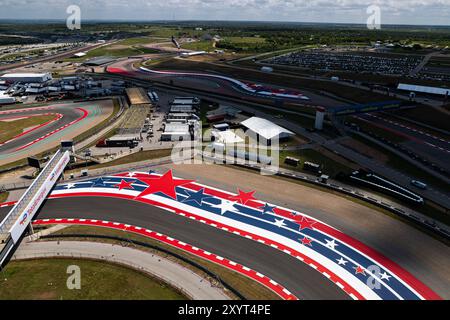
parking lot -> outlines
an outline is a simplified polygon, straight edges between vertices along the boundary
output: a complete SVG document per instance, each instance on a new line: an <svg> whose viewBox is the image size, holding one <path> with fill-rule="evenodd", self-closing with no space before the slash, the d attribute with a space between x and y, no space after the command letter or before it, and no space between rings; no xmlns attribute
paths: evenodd
<svg viewBox="0 0 450 320"><path fill-rule="evenodd" d="M314 50L312 51L305 51L292 53L280 56L267 60L268 63L293 66L309 69L324 71L341 71L361 73L385 74L392 75L409 75L411 71L419 65L422 60L419 56L407 55L400 55L397 57L388 57L363 54L355 52L335 52Z"/></svg>

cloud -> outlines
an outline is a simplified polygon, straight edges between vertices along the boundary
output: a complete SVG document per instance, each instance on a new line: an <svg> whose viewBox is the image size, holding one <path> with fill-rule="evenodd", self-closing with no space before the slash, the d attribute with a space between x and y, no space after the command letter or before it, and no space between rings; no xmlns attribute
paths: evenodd
<svg viewBox="0 0 450 320"><path fill-rule="evenodd" d="M60 0L0 0L0 18L32 18L36 19L43 18L65 19L66 15L65 10L70 4L80 5L84 19L115 19L138 20L165 20L173 18L183 20L189 19L194 20L200 19L211 20L266 20L277 21L281 20L298 21L363 23L367 20L366 8L373 4L379 5L382 11L384 23L435 24L450 24L450 0L163 0Z"/></svg>

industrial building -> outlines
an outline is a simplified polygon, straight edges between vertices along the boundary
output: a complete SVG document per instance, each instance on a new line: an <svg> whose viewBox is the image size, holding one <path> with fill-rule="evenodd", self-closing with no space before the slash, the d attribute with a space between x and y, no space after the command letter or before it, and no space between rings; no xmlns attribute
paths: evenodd
<svg viewBox="0 0 450 320"><path fill-rule="evenodd" d="M4 81L8 83L15 83L19 82L26 83L43 83L52 80L52 75L49 73L14 73L10 74L4 74L4 75L0 77L0 81Z"/></svg>
<svg viewBox="0 0 450 320"><path fill-rule="evenodd" d="M169 123L173 123L177 122L182 123L186 123L191 119L192 115L188 113L171 113L167 115L166 121Z"/></svg>
<svg viewBox="0 0 450 320"><path fill-rule="evenodd" d="M207 119L210 123L217 122L221 122L228 118L235 118L241 111L235 108L227 106L220 106L219 109L208 112L206 117Z"/></svg>
<svg viewBox="0 0 450 320"><path fill-rule="evenodd" d="M259 138L263 138L269 142L276 139L280 141L285 140L296 135L294 133L269 121L265 119L256 117L253 117L249 119L242 122L241 125L243 126L255 134Z"/></svg>
<svg viewBox="0 0 450 320"><path fill-rule="evenodd" d="M443 88L426 86L414 85L400 83L398 87L398 90L402 90L417 93L422 93L429 94L446 96L450 96L450 89L448 88Z"/></svg>
<svg viewBox="0 0 450 320"><path fill-rule="evenodd" d="M161 141L189 141L191 140L191 136L190 127L188 124L172 123L167 123L166 122L164 131L161 136Z"/></svg>
<svg viewBox="0 0 450 320"><path fill-rule="evenodd" d="M200 99L196 97L175 97L173 101L172 100L171 105L185 105L198 106L200 103Z"/></svg>

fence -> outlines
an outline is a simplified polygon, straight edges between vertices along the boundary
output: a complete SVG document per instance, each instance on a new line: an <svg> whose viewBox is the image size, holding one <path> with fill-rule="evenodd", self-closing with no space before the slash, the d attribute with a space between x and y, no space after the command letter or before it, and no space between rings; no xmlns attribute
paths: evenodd
<svg viewBox="0 0 450 320"><path fill-rule="evenodd" d="M311 177L292 171L283 169L279 169L279 171L273 173L279 176L299 180L307 183L312 184L338 192L369 203L393 213L407 219L409 221L417 223L423 227L440 235L447 239L450 239L450 230L448 226L442 223L432 219L424 215L414 211L399 207L376 198L372 195L368 195L358 190L355 190L346 186L341 186L335 183L324 183L315 177ZM255 170L261 170L260 165L240 165L244 167ZM272 170L268 169L269 173Z"/></svg>

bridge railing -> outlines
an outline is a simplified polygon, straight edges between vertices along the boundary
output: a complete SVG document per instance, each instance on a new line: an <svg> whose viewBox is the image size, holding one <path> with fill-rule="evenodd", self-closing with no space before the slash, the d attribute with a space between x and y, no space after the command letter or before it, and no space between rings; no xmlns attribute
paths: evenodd
<svg viewBox="0 0 450 320"><path fill-rule="evenodd" d="M0 240L3 240L9 237L17 229L25 229L54 185L59 177L62 173L70 158L69 152L64 153L59 150L47 164L43 170L27 190L6 217L0 224ZM22 232L19 231L14 233L15 242L17 239L17 234Z"/></svg>

